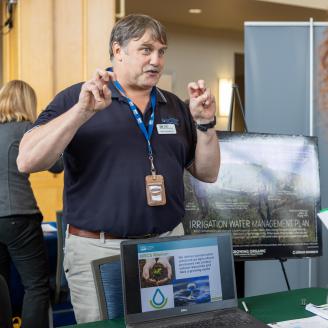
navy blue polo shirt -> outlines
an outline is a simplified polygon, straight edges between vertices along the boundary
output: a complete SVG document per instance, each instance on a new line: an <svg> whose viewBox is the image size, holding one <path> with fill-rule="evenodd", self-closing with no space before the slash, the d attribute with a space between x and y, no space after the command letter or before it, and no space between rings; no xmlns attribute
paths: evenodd
<svg viewBox="0 0 328 328"><path fill-rule="evenodd" d="M80 128L64 151L64 215L68 223L85 230L110 232L114 235L124 237L142 235L150 233L162 233L172 229L180 223L185 212L184 207L184 191L183 176L184 168L189 166L193 162L196 142L196 134L191 114L182 101L171 93L157 88L156 94L155 124L151 140L154 157L154 162L157 173L164 176L167 201L166 205L153 207L147 205L145 185L145 176L150 174L150 163L148 157L146 141L135 120L126 99L118 92L111 82L109 86L112 92L112 102L109 107L97 113ZM42 125L68 110L77 103L82 83L70 87L59 93L38 118L34 125ZM159 134L155 125L164 123L175 124L177 134ZM143 117L146 127L151 114L151 107L150 102Z"/></svg>

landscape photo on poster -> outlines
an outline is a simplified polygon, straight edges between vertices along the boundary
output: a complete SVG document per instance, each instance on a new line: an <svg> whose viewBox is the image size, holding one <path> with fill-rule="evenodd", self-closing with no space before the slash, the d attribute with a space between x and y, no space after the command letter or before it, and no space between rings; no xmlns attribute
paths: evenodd
<svg viewBox="0 0 328 328"><path fill-rule="evenodd" d="M188 173L185 174L185 204L186 212L183 222L186 234L194 234L207 232L232 231L235 258L280 258L289 257L316 256L321 255L321 228L317 223L317 213L320 208L320 191L317 140L313 137L250 133L218 132L221 154L221 164L218 180L214 183L203 183L193 177Z"/></svg>

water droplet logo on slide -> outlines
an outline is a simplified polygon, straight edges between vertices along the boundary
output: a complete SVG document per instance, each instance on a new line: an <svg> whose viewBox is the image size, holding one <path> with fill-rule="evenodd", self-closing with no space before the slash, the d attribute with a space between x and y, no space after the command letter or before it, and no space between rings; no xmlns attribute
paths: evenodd
<svg viewBox="0 0 328 328"><path fill-rule="evenodd" d="M151 300L149 300L150 305L155 309L162 309L167 304L168 300L164 295L160 289L158 288L157 288Z"/></svg>

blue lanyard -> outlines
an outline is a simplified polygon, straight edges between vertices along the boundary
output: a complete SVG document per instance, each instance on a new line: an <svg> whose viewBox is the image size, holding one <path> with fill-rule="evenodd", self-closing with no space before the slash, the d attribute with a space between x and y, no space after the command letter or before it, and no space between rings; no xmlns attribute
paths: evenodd
<svg viewBox="0 0 328 328"><path fill-rule="evenodd" d="M136 106L133 102L126 94L124 90L120 84L117 80L113 81L113 82L116 88L125 96L128 101L129 106L131 111L132 112L137 123L145 138L147 142L149 156L153 155L152 149L150 141L154 126L155 111L156 103L156 89L154 86L151 92L151 103L152 111L150 119L148 125L148 132L145 126L142 118Z"/></svg>

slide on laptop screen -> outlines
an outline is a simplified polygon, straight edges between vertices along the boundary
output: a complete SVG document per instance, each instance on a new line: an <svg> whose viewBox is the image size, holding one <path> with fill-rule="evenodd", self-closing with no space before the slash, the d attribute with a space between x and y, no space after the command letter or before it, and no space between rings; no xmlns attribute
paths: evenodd
<svg viewBox="0 0 328 328"><path fill-rule="evenodd" d="M177 316L187 318L187 315L206 314L210 311L237 308L237 303L233 259L231 238L230 233L215 233L178 237L158 238L143 240L130 240L122 242L121 246L122 266L122 276L125 316L126 324L130 327L145 327L147 322L152 322L154 327L167 321L177 322ZM155 324L154 320L159 320Z"/></svg>

